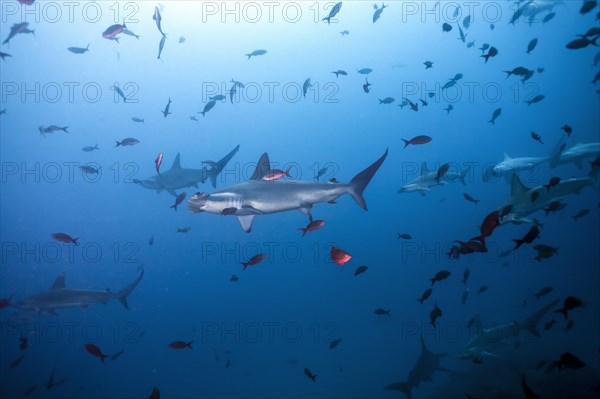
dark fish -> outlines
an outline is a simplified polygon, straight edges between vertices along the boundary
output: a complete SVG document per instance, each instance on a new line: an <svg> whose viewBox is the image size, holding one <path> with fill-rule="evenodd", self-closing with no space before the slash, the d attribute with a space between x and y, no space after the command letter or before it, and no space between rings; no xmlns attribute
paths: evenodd
<svg viewBox="0 0 600 399"><path fill-rule="evenodd" d="M568 205L559 201L554 201L549 204L548 208L544 208L545 214L547 217L550 213L554 213L563 209Z"/></svg>
<svg viewBox="0 0 600 399"><path fill-rule="evenodd" d="M525 375L522 375L521 382L521 386L524 394L527 399L541 399L538 395L533 392L527 384L525 379Z"/></svg>
<svg viewBox="0 0 600 399"><path fill-rule="evenodd" d="M308 368L305 368L304 371L305 375L314 382L316 382L317 375L313 374Z"/></svg>
<svg viewBox="0 0 600 399"><path fill-rule="evenodd" d="M229 368L231 365L230 359L228 356L226 360L225 368Z"/></svg>
<svg viewBox="0 0 600 399"><path fill-rule="evenodd" d="M159 49L157 59L161 59L161 55L164 48L164 47L166 40L166 36L163 35L159 43Z"/></svg>
<svg viewBox="0 0 600 399"><path fill-rule="evenodd" d="M548 294L553 291L553 287L547 286L541 289L536 293L534 295L537 299Z"/></svg>
<svg viewBox="0 0 600 399"><path fill-rule="evenodd" d="M403 98L408 104L413 111L418 112L418 104L414 103L408 99L407 98Z"/></svg>
<svg viewBox="0 0 600 399"><path fill-rule="evenodd" d="M580 14L585 14L593 10L597 5L597 1L595 0L585 0L580 10Z"/></svg>
<svg viewBox="0 0 600 399"><path fill-rule="evenodd" d="M10 28L10 32L8 37L4 40L2 44L6 44L16 35L20 33L30 33L28 32L34 33L34 31L28 29L29 23L27 22L20 22L22 23L15 24Z"/></svg>
<svg viewBox="0 0 600 399"><path fill-rule="evenodd" d="M378 99L380 105L381 104L390 104L394 102L396 100L392 97L386 97L382 100L383 99Z"/></svg>
<svg viewBox="0 0 600 399"><path fill-rule="evenodd" d="M308 232L317 230L323 227L326 223L324 220L317 220L319 219L311 221L310 222L305 228L298 228L298 230L302 231L302 238Z"/></svg>
<svg viewBox="0 0 600 399"><path fill-rule="evenodd" d="M139 140L138 140L134 138L126 138L121 141L122 142L116 141L115 147L122 146L131 146L135 145L139 143Z"/></svg>
<svg viewBox="0 0 600 399"><path fill-rule="evenodd" d="M466 288L462 295L461 302L461 304L466 305L466 303L468 296L470 292L470 289L468 288Z"/></svg>
<svg viewBox="0 0 600 399"><path fill-rule="evenodd" d="M463 26L465 29L469 29L471 21L471 17L472 16L468 15L463 19Z"/></svg>
<svg viewBox="0 0 600 399"><path fill-rule="evenodd" d="M533 131L532 130L531 135L532 139L539 142L539 143L544 144L539 135Z"/></svg>
<svg viewBox="0 0 600 399"><path fill-rule="evenodd" d="M488 123L492 123L493 125L495 124L495 120L500 116L502 112L502 108L497 108L493 113L491 120L488 121Z"/></svg>
<svg viewBox="0 0 600 399"><path fill-rule="evenodd" d="M162 163L163 157L163 152L160 152L154 162L155 162L155 167L158 175L160 176L160 167Z"/></svg>
<svg viewBox="0 0 600 399"><path fill-rule="evenodd" d="M110 357L111 361L113 361L117 360L120 356L124 354L125 352L124 350L120 350L120 351L114 354Z"/></svg>
<svg viewBox="0 0 600 399"><path fill-rule="evenodd" d="M227 207L229 208L225 208L221 211L221 215L226 216L230 215L234 215L237 213L238 209L237 207Z"/></svg>
<svg viewBox="0 0 600 399"><path fill-rule="evenodd" d="M204 110L198 113L201 113L204 118L205 114L205 113L209 112L216 104L216 101L214 100L212 100L205 104Z"/></svg>
<svg viewBox="0 0 600 399"><path fill-rule="evenodd" d="M183 201L186 197L186 193L185 192L181 192L176 198L175 203L169 208L174 208L176 212L177 210L177 206L183 202Z"/></svg>
<svg viewBox="0 0 600 399"><path fill-rule="evenodd" d="M429 288L425 290L422 295L421 298L419 298L416 300L420 302L420 304L421 304L431 296L433 290L431 289L433 288Z"/></svg>
<svg viewBox="0 0 600 399"><path fill-rule="evenodd" d="M144 119L137 117L132 117L131 120L137 123L144 123Z"/></svg>
<svg viewBox="0 0 600 399"><path fill-rule="evenodd" d="M255 265L261 262L268 257L267 256L266 254L256 254L258 255L254 255L248 262L240 262L243 266L243 270L246 270L247 267Z"/></svg>
<svg viewBox="0 0 600 399"><path fill-rule="evenodd" d="M370 86L373 85L369 83L368 80L369 79L366 79L366 83L362 85L364 93L369 93L370 91Z"/></svg>
<svg viewBox="0 0 600 399"><path fill-rule="evenodd" d="M470 195L466 193L463 193L463 197L468 201L476 204L480 201L476 199L475 199Z"/></svg>
<svg viewBox="0 0 600 399"><path fill-rule="evenodd" d="M567 49L572 49L572 50L585 48L591 45L597 46L596 42L598 38L598 37L599 36L595 37L591 40L584 37L582 38L576 39L568 43L566 46Z"/></svg>
<svg viewBox="0 0 600 399"><path fill-rule="evenodd" d="M338 247L332 246L331 250L330 251L330 257L338 266L342 266L352 258L352 255L348 252Z"/></svg>
<svg viewBox="0 0 600 399"><path fill-rule="evenodd" d="M105 30L102 34L102 37L107 39L114 38L123 31L126 27L125 23L122 24L124 25L116 24L112 25Z"/></svg>
<svg viewBox="0 0 600 399"><path fill-rule="evenodd" d="M22 352L23 351L30 347L29 346L27 338L25 336L21 336L19 339L19 348Z"/></svg>
<svg viewBox="0 0 600 399"><path fill-rule="evenodd" d="M239 279L239 277L235 275L232 275L229 280L231 282L237 282Z"/></svg>
<svg viewBox="0 0 600 399"><path fill-rule="evenodd" d="M563 303L563 307L555 311L557 313L561 313L564 315L565 319L568 319L568 312L577 308L583 307L584 305L582 301L578 298L571 296L570 296L565 299Z"/></svg>
<svg viewBox="0 0 600 399"><path fill-rule="evenodd" d="M329 167L324 167L320 169L319 169L316 175L315 176L315 181L319 181L320 177L321 177L327 172L328 168Z"/></svg>
<svg viewBox="0 0 600 399"><path fill-rule="evenodd" d="M409 140L401 139L405 143L404 148L406 148L409 144L412 145L419 145L428 143L432 141L432 138L428 136L424 135L418 135L420 136L416 136Z"/></svg>
<svg viewBox="0 0 600 399"><path fill-rule="evenodd" d="M154 244L154 238L155 237L151 236L148 242L149 247L150 246L153 246Z"/></svg>
<svg viewBox="0 0 600 399"><path fill-rule="evenodd" d="M561 181L560 177L552 177L549 181L549 183L543 186L547 188L547 191L550 191L551 188L557 186L560 182Z"/></svg>
<svg viewBox="0 0 600 399"><path fill-rule="evenodd" d="M529 105L541 102L545 97L545 95L537 95L532 99L528 101L524 101ZM532 136L533 138L533 133ZM534 138L535 140L535 137Z"/></svg>
<svg viewBox="0 0 600 399"><path fill-rule="evenodd" d="M427 61L423 63L426 67L426 69L429 69L433 67L433 62L429 61Z"/></svg>
<svg viewBox="0 0 600 399"><path fill-rule="evenodd" d="M209 98L209 100L220 101L222 101L226 99L226 96L221 94L217 95L216 95Z"/></svg>
<svg viewBox="0 0 600 399"><path fill-rule="evenodd" d="M123 100L123 102L127 102L127 100L126 96L125 96L123 91L117 86L111 86L110 88L114 90Z"/></svg>
<svg viewBox="0 0 600 399"><path fill-rule="evenodd" d="M568 321L565 327L565 332L567 332L571 330L574 326L574 322L572 319Z"/></svg>
<svg viewBox="0 0 600 399"><path fill-rule="evenodd" d="M485 63L487 63L489 59L494 57L498 55L498 51L497 48L493 47L490 47L487 54L482 55L481 57L485 59Z"/></svg>
<svg viewBox="0 0 600 399"><path fill-rule="evenodd" d="M463 274L463 278L462 283L466 285L469 278L471 274L471 270L468 268L466 268Z"/></svg>
<svg viewBox="0 0 600 399"><path fill-rule="evenodd" d="M73 238L67 234L63 233L55 233L51 234L51 237L56 240L65 243L71 243L77 246L79 245L77 241L79 237L77 237Z"/></svg>
<svg viewBox="0 0 600 399"><path fill-rule="evenodd" d="M529 42L527 50L527 54L529 54L534 50L538 43L538 39L536 37Z"/></svg>
<svg viewBox="0 0 600 399"><path fill-rule="evenodd" d="M354 273L354 276L357 276L367 271L368 267L369 266L362 265L357 268Z"/></svg>
<svg viewBox="0 0 600 399"><path fill-rule="evenodd" d="M435 303L433 308L430 313L430 323L434 328L437 319L442 316L442 310L438 307L437 303Z"/></svg>
<svg viewBox="0 0 600 399"><path fill-rule="evenodd" d="M104 363L104 359L108 357L107 355L102 354L101 350L95 345L90 343L88 343L84 345L85 350L92 355L96 357L100 358L101 362Z"/></svg>
<svg viewBox="0 0 600 399"><path fill-rule="evenodd" d="M450 163L446 163L446 164L441 165L437 172L436 177L435 179L438 184L440 183L440 179L448 172L450 165Z"/></svg>
<svg viewBox="0 0 600 399"><path fill-rule="evenodd" d="M430 279L432 287L435 283L435 282L439 282L448 278L451 274L451 272L446 270L441 270L435 274L433 278Z"/></svg>
<svg viewBox="0 0 600 399"><path fill-rule="evenodd" d="M54 125L51 125L46 127L44 126L39 126L38 129L40 133L40 134L44 135L48 133L52 133L60 131L65 131L63 132L69 133L67 129L68 129L68 126L62 127Z"/></svg>
<svg viewBox="0 0 600 399"><path fill-rule="evenodd" d="M390 309L386 310L379 308L375 310L374 313L379 316L386 315L391 316L390 313Z"/></svg>
<svg viewBox="0 0 600 399"><path fill-rule="evenodd" d="M556 321L555 319L552 319L550 320L544 324L544 330L547 331L548 331L555 325Z"/></svg>
<svg viewBox="0 0 600 399"><path fill-rule="evenodd" d="M513 239L513 240L516 244L514 250L518 249L522 244L529 244L539 237L540 232L538 227L534 225L531 228L522 239Z"/></svg>
<svg viewBox="0 0 600 399"><path fill-rule="evenodd" d="M327 21L328 24L330 24L331 17L332 18L336 16L340 10L342 6L342 2L339 2L335 4L330 11L328 16L322 19L322 21Z"/></svg>
<svg viewBox="0 0 600 399"><path fill-rule="evenodd" d="M252 56L259 56L263 55L267 53L267 50L259 49L257 50L255 50L250 53L246 54L246 56L248 57L248 61Z"/></svg>
<svg viewBox="0 0 600 399"><path fill-rule="evenodd" d="M187 342L188 343L181 341L175 341L171 343L167 346L171 349L182 349L187 348L192 349L192 345L193 341Z"/></svg>
<svg viewBox="0 0 600 399"><path fill-rule="evenodd" d="M412 236L410 234L402 233L398 233L398 239L404 239L408 240L412 239Z"/></svg>
<svg viewBox="0 0 600 399"><path fill-rule="evenodd" d="M148 399L160 399L160 392L158 388L154 387L153 386L150 396L149 395Z"/></svg>
<svg viewBox="0 0 600 399"><path fill-rule="evenodd" d="M337 346L342 342L342 339L340 338L332 341L329 346L329 349L333 349Z"/></svg>
<svg viewBox="0 0 600 399"><path fill-rule="evenodd" d="M531 194L531 202L535 202L539 197L540 193L537 191L533 191Z"/></svg>
<svg viewBox="0 0 600 399"><path fill-rule="evenodd" d="M560 372L563 368L572 369L578 369L586 367L586 364L580 360L577 356L569 352L566 352L561 355L559 360L554 362Z"/></svg>
<svg viewBox="0 0 600 399"><path fill-rule="evenodd" d="M589 209L583 209L579 211L573 216L572 217L573 220L576 221L580 218L585 216L589 214Z"/></svg>
<svg viewBox="0 0 600 399"><path fill-rule="evenodd" d="M374 23L380 18L382 11L383 13L384 8L385 8L389 7L387 6L383 3L382 2L382 6L378 8L376 4L374 5L375 9L375 11L372 18L373 23Z"/></svg>
<svg viewBox="0 0 600 399"><path fill-rule="evenodd" d="M170 113L171 115L171 112L169 112L171 101L170 97L169 96L168 102L165 108L162 112L165 119Z"/></svg>
<svg viewBox="0 0 600 399"><path fill-rule="evenodd" d="M477 294L480 294L488 290L488 286L484 285L482 286L481 286L477 292Z"/></svg>
<svg viewBox="0 0 600 399"><path fill-rule="evenodd" d="M75 54L82 54L88 51L89 51L89 45L91 44L88 44L86 48L74 47L68 47L67 50Z"/></svg>
<svg viewBox="0 0 600 399"><path fill-rule="evenodd" d="M339 33L343 36L342 37L345 35L348 35L349 33L349 31L347 30L345 30Z"/></svg>
<svg viewBox="0 0 600 399"><path fill-rule="evenodd" d="M542 21L544 23L546 23L553 19L556 15L556 13L555 12L551 12L544 17Z"/></svg>
<svg viewBox="0 0 600 399"><path fill-rule="evenodd" d="M177 233L189 233L187 232L191 231L191 227L187 226L188 227L180 228L178 226L177 231Z"/></svg>
<svg viewBox="0 0 600 399"><path fill-rule="evenodd" d="M7 53L1 52L0 53L0 57L3 61L5 58L6 57L11 57L13 56Z"/></svg>
<svg viewBox="0 0 600 399"><path fill-rule="evenodd" d="M347 72L343 70L338 70L336 71L330 72L336 75L336 78L340 76L338 75L346 76L347 74Z"/></svg>
<svg viewBox="0 0 600 399"><path fill-rule="evenodd" d="M23 393L23 397L27 397L31 395L35 390L37 388L37 384L36 386L35 384L31 386Z"/></svg>
<svg viewBox="0 0 600 399"><path fill-rule="evenodd" d="M158 6L155 6L155 7L152 20L153 19L156 23L157 27L162 36L166 36L162 30L161 26L162 18L161 13L160 15L160 10Z"/></svg>
<svg viewBox="0 0 600 399"><path fill-rule="evenodd" d="M372 71L373 73L373 69L369 68L363 68L357 71L359 74L363 74L367 75L371 73Z"/></svg>
<svg viewBox="0 0 600 399"><path fill-rule="evenodd" d="M15 359L9 366L10 369L14 369L14 368L18 367L19 364L23 361L25 357L26 356L22 355L21 356Z"/></svg>
<svg viewBox="0 0 600 399"><path fill-rule="evenodd" d="M83 173L88 174L99 174L100 168L97 169L91 166L87 165L82 165L84 166L79 166L80 169Z"/></svg>
<svg viewBox="0 0 600 399"><path fill-rule="evenodd" d="M442 28L443 32L450 32L452 30L452 26L451 25L447 23L443 23Z"/></svg>
<svg viewBox="0 0 600 399"><path fill-rule="evenodd" d="M311 78L308 78L304 81L303 86L303 95L306 99L306 94L309 88L310 88L314 85L311 84Z"/></svg>
<svg viewBox="0 0 600 399"><path fill-rule="evenodd" d="M453 109L454 108L452 104L450 104L446 107L448 108L444 108L445 112L446 110L448 115Z"/></svg>

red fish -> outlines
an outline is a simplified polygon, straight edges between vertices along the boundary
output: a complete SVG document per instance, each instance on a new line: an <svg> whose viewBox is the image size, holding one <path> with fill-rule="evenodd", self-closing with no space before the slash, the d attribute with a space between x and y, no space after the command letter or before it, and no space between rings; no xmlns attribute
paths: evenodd
<svg viewBox="0 0 600 399"><path fill-rule="evenodd" d="M156 170L159 176L160 176L160 174L159 170L162 163L163 157L163 152L160 152L155 160L155 164Z"/></svg>
<svg viewBox="0 0 600 399"><path fill-rule="evenodd" d="M335 246L332 246L331 250L330 251L330 256L333 261L339 266L342 266L352 258L352 255L346 251L342 249Z"/></svg>
<svg viewBox="0 0 600 399"><path fill-rule="evenodd" d="M182 341L174 341L167 346L172 349L183 349L187 347L187 348L192 349L192 345L193 341L186 343Z"/></svg>
<svg viewBox="0 0 600 399"><path fill-rule="evenodd" d="M267 256L266 254L256 254L258 255L254 255L248 262L240 262L243 266L243 270L244 270L249 266L255 265L261 262L268 257Z"/></svg>
<svg viewBox="0 0 600 399"><path fill-rule="evenodd" d="M471 241L476 240L480 241L485 245L485 238L491 236L495 228L499 226L500 220L500 213L496 210L487 215L484 219L483 223L481 224L480 231L481 235L473 238L472 237Z"/></svg>
<svg viewBox="0 0 600 399"><path fill-rule="evenodd" d="M405 148L410 144L415 145L424 144L428 143L432 141L432 138L428 136L424 135L418 135L420 136L416 136L409 140L401 139L403 140L405 144L404 148Z"/></svg>
<svg viewBox="0 0 600 399"><path fill-rule="evenodd" d="M147 398L150 399L160 399L160 392L157 387L153 387L151 395Z"/></svg>
<svg viewBox="0 0 600 399"><path fill-rule="evenodd" d="M276 180L281 178L285 176L290 177L289 173L290 169L283 171L279 169L272 169L264 175L262 179L267 181Z"/></svg>
<svg viewBox="0 0 600 399"><path fill-rule="evenodd" d="M123 32L123 30L127 28L124 22L123 25L117 24L112 25L103 32L102 35L103 38L112 38Z"/></svg>
<svg viewBox="0 0 600 399"><path fill-rule="evenodd" d="M0 300L0 310L5 308L11 305L11 301L14 296L14 294L13 294L7 298L1 299Z"/></svg>
<svg viewBox="0 0 600 399"><path fill-rule="evenodd" d="M77 241L79 237L72 238L72 237L64 233L54 233L50 236L58 241L65 243L72 243L76 246L80 245L77 242Z"/></svg>
<svg viewBox="0 0 600 399"><path fill-rule="evenodd" d="M101 350L95 345L90 343L83 345L87 352L96 357L100 358L100 359L104 364L104 359L108 357L107 355L102 354Z"/></svg>
<svg viewBox="0 0 600 399"><path fill-rule="evenodd" d="M438 169L436 177L436 181L439 185L440 182L440 179L448 172L450 165L450 163L447 163L443 165Z"/></svg>
<svg viewBox="0 0 600 399"><path fill-rule="evenodd" d="M313 220L304 228L300 228L296 229L299 230L303 232L302 237L308 232L317 230L321 228L325 225L325 221L323 220Z"/></svg>

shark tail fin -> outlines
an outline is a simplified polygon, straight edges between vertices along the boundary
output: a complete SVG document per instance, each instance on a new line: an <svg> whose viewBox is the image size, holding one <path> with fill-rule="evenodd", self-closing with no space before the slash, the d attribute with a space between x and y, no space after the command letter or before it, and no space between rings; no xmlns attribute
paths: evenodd
<svg viewBox="0 0 600 399"><path fill-rule="evenodd" d="M365 210L367 210L367 206L362 194L373 177L381 165L384 161L388 154L388 149L376 162L358 174L350 181L349 186L349 193L359 206Z"/></svg>
<svg viewBox="0 0 600 399"><path fill-rule="evenodd" d="M411 389L411 385L407 382L399 382L391 384L390 384L384 387L385 390L395 390L400 391L404 393L408 399L412 399Z"/></svg>
<svg viewBox="0 0 600 399"><path fill-rule="evenodd" d="M550 309L558 304L559 300L560 299L556 299L539 309L533 313L526 319L522 322L517 324L521 329L521 327L525 329L535 336L540 338L540 334L537 328L537 326L541 320Z"/></svg>
<svg viewBox="0 0 600 399"><path fill-rule="evenodd" d="M140 276L129 285L117 293L115 294L117 298L126 309L129 309L127 301L127 297L139 283L143 277L144 273L143 268L140 275Z"/></svg>

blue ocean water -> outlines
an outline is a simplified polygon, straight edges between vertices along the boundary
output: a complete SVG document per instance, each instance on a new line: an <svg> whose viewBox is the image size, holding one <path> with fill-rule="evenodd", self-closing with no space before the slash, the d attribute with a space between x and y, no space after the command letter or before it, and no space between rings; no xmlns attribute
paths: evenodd
<svg viewBox="0 0 600 399"><path fill-rule="evenodd" d="M324 22L335 2L65 2L1 2L0 38L7 39L18 23L29 22L2 47L0 124L2 261L0 269L0 298L8 300L0 311L0 395L4 398L147 398L155 386L164 398L391 398L408 396L389 385L407 381L412 398L524 398L522 379L542 398L592 398L600 396L599 242L598 190L593 173L582 189L557 193L571 178L586 180L599 153L598 51L598 30L580 38L598 25L598 6L584 1L536 2L390 2L375 8L371 2L345 1L330 23ZM272 168L290 170L290 176L274 182L314 181L318 171L327 168L319 180L325 187L348 182L387 152L387 157L364 191L368 212L361 209L349 195L313 206L311 215L327 224L301 237L309 219L298 211L256 216L249 234L243 231L234 215L192 214L185 206L194 193L226 190L249 179L262 154L268 152ZM166 177L179 153L182 167L208 171L205 161L217 161L240 146L216 179L216 189L208 180L174 191L188 194L175 212L170 192L147 189L135 181L161 181L154 160L164 153L160 172ZM46 311L24 307L25 300L49 289L64 271L66 288L116 294L143 272L143 278L127 297L128 309L112 297L106 303L88 304L72 296ZM567 206L547 216L542 208L508 223L514 209L503 207L510 197L514 171L527 188L541 187L557 176L561 182L539 193ZM448 256L453 245L480 235L482 222L493 210L503 214L502 223L484 238L487 251ZM420 192L398 192L421 174L423 162L431 173L450 163L441 183ZM538 158L510 172L492 173L505 156ZM585 368L548 369L566 353L576 356ZM525 328L528 317L557 300L540 318L537 337ZM514 251L514 239L521 239L538 222L540 237ZM568 313L573 327L558 310L570 295L584 303ZM449 270L449 278L435 283L430 298L417 302L437 272ZM334 245L353 256L342 267L333 262L329 252ZM574 161L564 155L579 143L596 144ZM536 244L559 249L548 259L536 261ZM83 347L91 342L109 357L102 362ZM268 258L243 270L241 263L262 252ZM420 336L429 352L443 355L436 366L424 356ZM403 140L429 135L430 143L405 146ZM77 245L54 240L55 232L77 237ZM202 116L199 112L217 94L226 96ZM122 25L139 38L120 32L118 42L102 37L123 29ZM114 146L126 137L140 140L135 146ZM489 332L481 344L467 346L481 331ZM192 342L192 348L170 349L175 341ZM565 46L579 38L586 48L569 49ZM88 51L78 55L66 49L90 45ZM443 312L433 325L431 316L435 304ZM68 130L39 134L53 124ZM516 67L525 67L526 74L506 77ZM534 293L551 286L552 291L536 300ZM98 175L83 172L84 164L99 169ZM465 170L464 185L453 175ZM528 54L528 44L537 37L537 46ZM462 284L464 270L472 272L466 284ZM416 113L403 99L419 104ZM53 382L66 381L47 389L54 369ZM160 13L161 32L152 16ZM169 100L171 115L162 115ZM491 47L498 51L485 62ZM164 31L164 49L157 59ZM262 48L266 54L247 57ZM480 202L466 201L465 192ZM353 275L364 264L367 272ZM544 144L531 139L534 131ZM496 109L502 113L489 124ZM466 305L460 300L468 287ZM98 145L89 153L81 148Z"/></svg>

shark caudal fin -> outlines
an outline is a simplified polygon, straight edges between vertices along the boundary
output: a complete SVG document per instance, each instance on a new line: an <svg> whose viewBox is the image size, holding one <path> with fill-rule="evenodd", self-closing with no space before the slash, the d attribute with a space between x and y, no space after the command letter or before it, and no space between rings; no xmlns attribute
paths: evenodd
<svg viewBox="0 0 600 399"><path fill-rule="evenodd" d="M540 334L537 328L537 326L541 320L551 308L555 307L560 301L558 298L533 313L526 319L522 322L518 323L519 327L526 329L528 331L533 335L540 338Z"/></svg>
<svg viewBox="0 0 600 399"><path fill-rule="evenodd" d="M224 157L217 162L214 163L213 166L208 173L212 187L216 189L216 180L218 176L237 152L239 149L239 145L238 145Z"/></svg>
<svg viewBox="0 0 600 399"><path fill-rule="evenodd" d="M386 151L377 161L367 168L358 174L350 181L349 186L349 190L348 194L351 195L358 205L365 210L367 209L366 203L362 195L367 186L381 165L384 161L388 154L387 148Z"/></svg>
<svg viewBox="0 0 600 399"><path fill-rule="evenodd" d="M126 309L129 309L127 301L127 297L139 283L143 277L144 273L143 269L142 268L140 276L129 285L120 291L115 294L116 297Z"/></svg>
<svg viewBox="0 0 600 399"><path fill-rule="evenodd" d="M412 399L411 388L412 390L412 385L407 382L398 382L396 383L390 384L384 387L384 390L395 390L400 391L404 393L408 399Z"/></svg>

